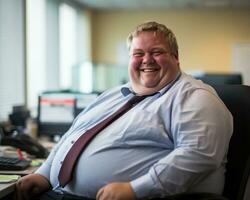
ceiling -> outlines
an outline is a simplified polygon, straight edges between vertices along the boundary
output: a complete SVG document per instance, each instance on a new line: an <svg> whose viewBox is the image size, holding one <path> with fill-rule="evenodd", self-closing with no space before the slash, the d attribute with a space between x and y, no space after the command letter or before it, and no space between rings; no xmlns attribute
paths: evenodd
<svg viewBox="0 0 250 200"><path fill-rule="evenodd" d="M92 9L104 10L123 9L121 10L134 9L159 9L180 8L191 8L224 7L249 7L250 9L250 0L71 0L79 3L82 5Z"/></svg>

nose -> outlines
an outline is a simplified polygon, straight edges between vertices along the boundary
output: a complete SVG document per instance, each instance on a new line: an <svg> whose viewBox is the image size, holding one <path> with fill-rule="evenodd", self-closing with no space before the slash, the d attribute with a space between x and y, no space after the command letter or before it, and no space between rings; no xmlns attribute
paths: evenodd
<svg viewBox="0 0 250 200"><path fill-rule="evenodd" d="M145 55L143 57L143 64L151 64L155 62L155 61L153 57L150 53L145 53Z"/></svg>

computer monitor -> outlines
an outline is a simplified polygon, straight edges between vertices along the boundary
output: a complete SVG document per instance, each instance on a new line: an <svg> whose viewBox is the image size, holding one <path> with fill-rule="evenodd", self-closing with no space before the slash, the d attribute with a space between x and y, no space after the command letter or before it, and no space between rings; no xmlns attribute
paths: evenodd
<svg viewBox="0 0 250 200"><path fill-rule="evenodd" d="M70 93L66 93L58 92L53 93L49 92L50 93L45 93L41 94L38 98L38 114L37 118L38 130L38 135L40 136L45 135L50 137L53 139L58 136L62 136L70 127L75 117L89 104L97 97L97 94Z"/></svg>
<svg viewBox="0 0 250 200"><path fill-rule="evenodd" d="M238 73L197 73L192 75L197 79L201 80L206 83L209 84L242 84L242 75Z"/></svg>
<svg viewBox="0 0 250 200"><path fill-rule="evenodd" d="M61 135L68 130L75 116L76 108L76 99L73 97L65 95L59 94L61 95L55 94L44 94L38 97L38 120L37 118L38 125L38 135L46 135L50 136Z"/></svg>

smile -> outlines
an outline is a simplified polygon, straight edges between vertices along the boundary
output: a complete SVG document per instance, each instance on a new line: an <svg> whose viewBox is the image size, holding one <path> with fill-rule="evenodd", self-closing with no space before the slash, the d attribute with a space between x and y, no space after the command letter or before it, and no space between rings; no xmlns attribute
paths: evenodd
<svg viewBox="0 0 250 200"><path fill-rule="evenodd" d="M146 72L153 72L158 71L158 69L152 68L148 68L144 69L141 69L141 71Z"/></svg>

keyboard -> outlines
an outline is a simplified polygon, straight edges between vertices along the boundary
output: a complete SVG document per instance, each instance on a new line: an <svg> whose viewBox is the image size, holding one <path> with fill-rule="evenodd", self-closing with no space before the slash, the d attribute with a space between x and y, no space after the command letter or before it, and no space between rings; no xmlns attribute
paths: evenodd
<svg viewBox="0 0 250 200"><path fill-rule="evenodd" d="M0 156L0 170L23 170L29 167L31 162L30 160L15 158L17 157L10 157Z"/></svg>

